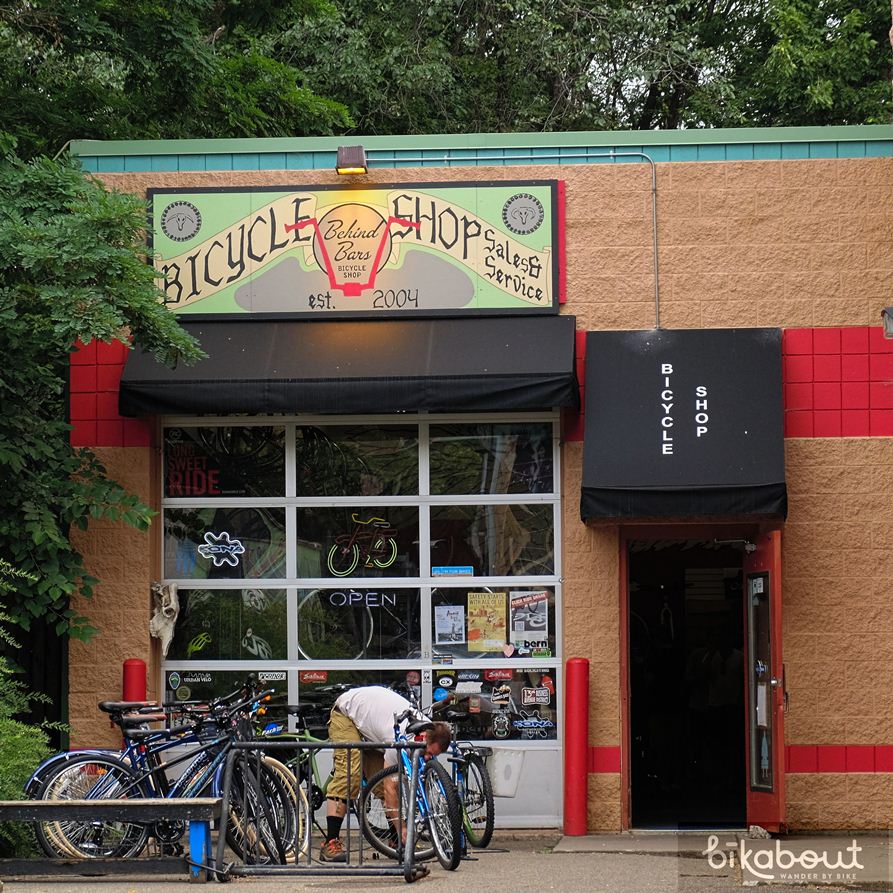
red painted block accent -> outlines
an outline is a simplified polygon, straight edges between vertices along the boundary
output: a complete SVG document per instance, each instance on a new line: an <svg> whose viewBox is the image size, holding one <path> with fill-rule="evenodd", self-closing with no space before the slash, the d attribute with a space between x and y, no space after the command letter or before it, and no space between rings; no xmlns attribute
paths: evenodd
<svg viewBox="0 0 893 893"><path fill-rule="evenodd" d="M597 746L589 748L589 771L592 773L620 773L621 769L621 752L619 746Z"/></svg>
<svg viewBox="0 0 893 893"><path fill-rule="evenodd" d="M870 436L870 412L866 409L862 409L854 410L844 409L841 414L841 435L844 437L866 437Z"/></svg>
<svg viewBox="0 0 893 893"><path fill-rule="evenodd" d="M814 426L813 428L815 437L837 437L841 436L842 430L842 422L840 410L818 410L814 412Z"/></svg>
<svg viewBox="0 0 893 893"><path fill-rule="evenodd" d="M806 328L804 329L785 329L783 332L782 346L783 350L783 355L809 355L813 353L813 330Z"/></svg>
<svg viewBox="0 0 893 893"><path fill-rule="evenodd" d="M785 410L804 410L813 408L813 385L810 383L793 383L784 385L784 404Z"/></svg>
<svg viewBox="0 0 893 893"><path fill-rule="evenodd" d="M97 388L97 374L95 365L71 365L69 371L69 382L71 393L88 392L95 392Z"/></svg>
<svg viewBox="0 0 893 893"><path fill-rule="evenodd" d="M871 381L887 382L893 379L893 354L871 354L869 361L869 375Z"/></svg>
<svg viewBox="0 0 893 893"><path fill-rule="evenodd" d="M812 355L805 356L785 356L783 359L784 381L788 383L801 382L813 382L813 359Z"/></svg>
<svg viewBox="0 0 893 893"><path fill-rule="evenodd" d="M875 772L875 750L874 746L846 746L846 768L847 772Z"/></svg>
<svg viewBox="0 0 893 893"><path fill-rule="evenodd" d="M893 746L889 745L879 745L874 747L875 753L875 772L880 773L893 772Z"/></svg>
<svg viewBox="0 0 893 893"><path fill-rule="evenodd" d="M893 352L893 341L889 340L884 337L883 326L877 327L869 327L868 333L869 343L869 352L873 354L876 353L881 354Z"/></svg>
<svg viewBox="0 0 893 893"><path fill-rule="evenodd" d="M870 436L893 436L893 410L876 410L872 409L870 412Z"/></svg>
<svg viewBox="0 0 893 893"><path fill-rule="evenodd" d="M90 447L96 445L97 425L95 421L78 421L74 423L72 431L70 433L70 442L73 447Z"/></svg>
<svg viewBox="0 0 893 893"><path fill-rule="evenodd" d="M838 382L817 382L813 385L814 403L815 410L837 410L841 409L841 384Z"/></svg>
<svg viewBox="0 0 893 893"><path fill-rule="evenodd" d="M817 747L818 757L818 772L837 772L841 773L846 772L846 746L839 746L826 745Z"/></svg>
<svg viewBox="0 0 893 893"><path fill-rule="evenodd" d="M841 404L843 409L848 410L862 410L870 408L870 390L868 381L845 381L840 385L841 391Z"/></svg>
<svg viewBox="0 0 893 893"><path fill-rule="evenodd" d="M121 421L97 421L97 427L96 446L123 446L123 420Z"/></svg>
<svg viewBox="0 0 893 893"><path fill-rule="evenodd" d="M97 367L97 380L98 390L103 391L118 391L123 370L123 365L101 365Z"/></svg>
<svg viewBox="0 0 893 893"><path fill-rule="evenodd" d="M869 352L869 327L849 327L841 330L841 351L845 354L864 354Z"/></svg>
<svg viewBox="0 0 893 893"><path fill-rule="evenodd" d="M869 380L869 354L844 354L841 358L841 374L843 382L861 382Z"/></svg>
<svg viewBox="0 0 893 893"><path fill-rule="evenodd" d="M97 361L97 341L92 341L86 345L79 341L75 345L76 349L70 353L70 364L75 365L83 364L86 365L95 365Z"/></svg>
<svg viewBox="0 0 893 893"><path fill-rule="evenodd" d="M92 420L96 418L96 395L93 393L85 394L72 394L70 397L70 417L72 421L79 421Z"/></svg>
<svg viewBox="0 0 893 893"><path fill-rule="evenodd" d="M111 342L100 342L98 346L97 361L100 365L107 364L118 364L123 365L126 359L128 352L128 348L121 342L116 340Z"/></svg>
<svg viewBox="0 0 893 893"><path fill-rule="evenodd" d="M817 748L813 746L791 745L786 748L786 753L788 757L788 766L787 771L794 773L813 773L818 771L818 761Z"/></svg>
<svg viewBox="0 0 893 893"><path fill-rule="evenodd" d="M813 421L813 413L810 411L789 411L784 413L785 437L813 437L814 424Z"/></svg>
<svg viewBox="0 0 893 893"><path fill-rule="evenodd" d="M151 432L148 423L140 419L124 419L123 424L123 446L128 447L147 447L151 445Z"/></svg>
<svg viewBox="0 0 893 893"><path fill-rule="evenodd" d="M841 381L841 357L839 354L833 355L830 354L826 355L816 355L813 359L814 381L819 382L836 382Z"/></svg>
<svg viewBox="0 0 893 893"><path fill-rule="evenodd" d="M813 334L813 349L815 354L841 354L841 330L837 328L816 328Z"/></svg>
<svg viewBox="0 0 893 893"><path fill-rule="evenodd" d="M576 413L568 411L563 411L561 417L561 436L563 441L568 442L582 442L584 438L584 432L585 428L583 412Z"/></svg>
<svg viewBox="0 0 893 893"><path fill-rule="evenodd" d="M117 392L101 392L97 394L97 419L110 420L118 420L121 418L118 412L118 396Z"/></svg>
<svg viewBox="0 0 893 893"><path fill-rule="evenodd" d="M869 383L870 405L870 409L893 409L893 381L885 382L873 381Z"/></svg>

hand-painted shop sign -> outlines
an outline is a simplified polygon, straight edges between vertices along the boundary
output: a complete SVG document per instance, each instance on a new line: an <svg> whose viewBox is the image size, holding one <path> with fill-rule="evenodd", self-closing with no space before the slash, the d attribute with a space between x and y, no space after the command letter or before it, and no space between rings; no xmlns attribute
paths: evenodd
<svg viewBox="0 0 893 893"><path fill-rule="evenodd" d="M166 306L177 313L309 316L485 313L558 312L559 241L563 236L558 214L557 181L414 184L363 189L280 187L151 190L155 266Z"/></svg>

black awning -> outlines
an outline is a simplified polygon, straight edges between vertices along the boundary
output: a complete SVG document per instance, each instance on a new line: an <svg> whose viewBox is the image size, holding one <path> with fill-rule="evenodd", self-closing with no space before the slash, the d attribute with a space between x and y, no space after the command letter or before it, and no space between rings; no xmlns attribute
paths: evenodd
<svg viewBox="0 0 893 893"><path fill-rule="evenodd" d="M197 337L208 357L194 365L169 369L137 349L127 360L120 388L120 410L123 415L171 414L292 413L305 412L340 414L435 411L519 411L578 406L579 397L574 362L575 318L567 316L529 316L345 321L184 321L183 326Z"/></svg>
<svg viewBox="0 0 893 893"><path fill-rule="evenodd" d="M742 516L785 517L787 508L784 458L781 341L780 329L718 329L587 333L586 358L584 460L581 505L582 519Z"/></svg>

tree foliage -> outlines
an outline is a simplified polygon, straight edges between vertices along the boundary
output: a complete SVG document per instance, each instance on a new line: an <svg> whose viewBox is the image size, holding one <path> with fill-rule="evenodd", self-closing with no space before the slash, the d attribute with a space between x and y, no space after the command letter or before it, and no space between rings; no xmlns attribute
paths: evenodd
<svg viewBox="0 0 893 893"><path fill-rule="evenodd" d="M0 5L0 128L15 133L22 156L56 152L70 139L112 139L313 135L343 130L351 124L344 107L307 88L301 70L265 55L259 48L261 35L279 31L296 18L312 19L326 11L325 0L176 0L20 0Z"/></svg>
<svg viewBox="0 0 893 893"><path fill-rule="evenodd" d="M361 133L476 132L876 123L891 120L889 9L887 0L561 0L547 4L530 0L339 0L337 15L297 21L285 32L265 35L266 53L307 72L308 85L346 104Z"/></svg>
<svg viewBox="0 0 893 893"><path fill-rule="evenodd" d="M133 196L107 192L100 184L84 177L74 164L40 158L25 164L9 154L0 164L0 350L5 359L0 375L0 557L34 577L11 577L11 590L3 594L6 613L27 630L34 617L54 616L57 630L87 638L93 629L69 607L69 597L77 591L89 598L97 581L86 572L82 558L68 539L71 526L85 529L90 519L107 518L147 527L150 510L108 478L101 463L89 450L71 448L66 421L68 355L77 341L128 339L129 335L169 365L201 355L194 341L159 302L152 270L142 257L145 204Z"/></svg>

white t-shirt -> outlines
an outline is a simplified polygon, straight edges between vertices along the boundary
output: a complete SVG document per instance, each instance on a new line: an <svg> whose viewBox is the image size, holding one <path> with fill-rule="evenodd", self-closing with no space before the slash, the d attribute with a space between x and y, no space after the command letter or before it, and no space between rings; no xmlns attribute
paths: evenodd
<svg viewBox="0 0 893 893"><path fill-rule="evenodd" d="M408 709L413 709L412 704L404 697L389 689L379 686L367 686L347 690L336 699L335 704L339 711L352 721L365 741L372 742L392 743L394 739L394 716ZM397 750L388 747L384 754L384 762L386 766L397 765ZM405 730L409 720L404 720L400 725L401 731Z"/></svg>

